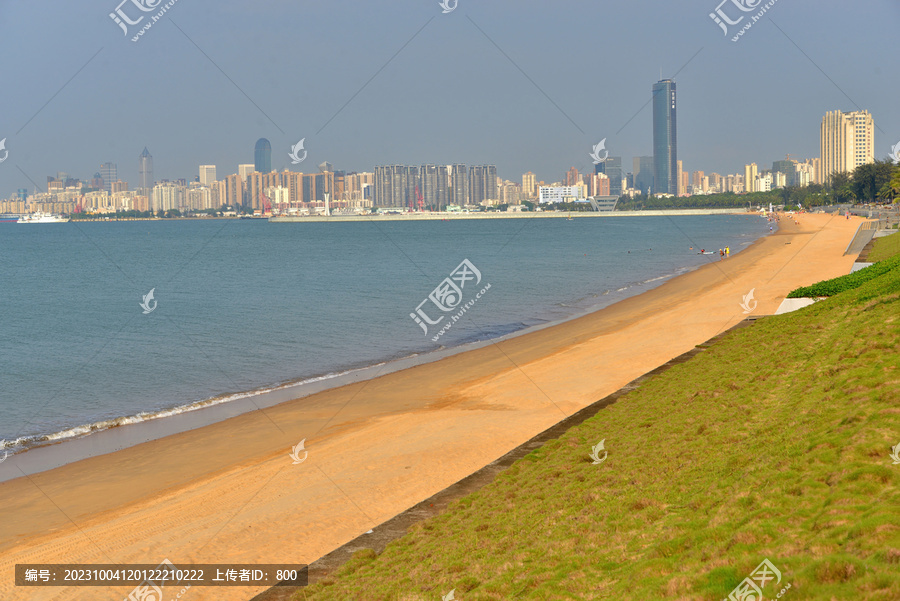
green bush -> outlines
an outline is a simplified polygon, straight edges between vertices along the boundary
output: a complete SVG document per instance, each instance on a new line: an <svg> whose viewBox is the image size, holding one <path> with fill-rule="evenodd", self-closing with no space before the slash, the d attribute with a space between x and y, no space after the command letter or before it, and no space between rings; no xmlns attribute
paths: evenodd
<svg viewBox="0 0 900 601"><path fill-rule="evenodd" d="M867 282L900 266L900 255L874 264L850 274L797 289L788 294L787 298L830 297L845 291L858 288Z"/></svg>

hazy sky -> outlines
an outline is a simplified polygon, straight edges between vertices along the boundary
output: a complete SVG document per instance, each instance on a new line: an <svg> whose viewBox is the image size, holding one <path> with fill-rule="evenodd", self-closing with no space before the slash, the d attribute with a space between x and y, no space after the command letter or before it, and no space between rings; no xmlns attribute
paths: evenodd
<svg viewBox="0 0 900 601"><path fill-rule="evenodd" d="M661 77L675 76L678 92L678 155L688 171L738 173L748 161L767 167L787 153L799 158L818 156L818 126L825 111L869 109L876 123L876 156L885 157L900 138L900 81L895 64L900 8L898 0L780 0L734 44L709 17L720 0L658 1L459 1L455 10L444 15L437 0L361 1L179 0L135 43L130 39L151 17L130 28L128 37L109 16L121 0L0 0L0 37L3 41L0 139L5 137L9 158L0 164L0 197L6 198L18 188L45 187L46 176L62 171L87 179L106 161L117 162L120 176L136 186L138 156L146 145L154 158L154 179L194 178L199 164L216 164L219 178L237 171L238 163L252 163L255 140L266 136L273 146L272 168L311 172L325 159L346 171L371 171L376 164L496 163L500 177L517 180L529 169L548 182L560 179L570 166L591 169L590 147L606 137L606 147L630 172L632 156L652 154L650 87ZM291 167L288 151L302 137L309 155L304 163ZM721 8L733 19L742 14L731 1L755 4L760 0L729 0ZM121 10L133 20L143 13L127 0Z"/></svg>

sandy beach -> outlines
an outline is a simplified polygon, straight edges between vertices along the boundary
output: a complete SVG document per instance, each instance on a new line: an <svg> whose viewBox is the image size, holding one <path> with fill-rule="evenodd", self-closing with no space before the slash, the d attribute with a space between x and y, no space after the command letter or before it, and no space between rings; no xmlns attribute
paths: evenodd
<svg viewBox="0 0 900 601"><path fill-rule="evenodd" d="M842 256L862 219L802 214L797 224L782 215L779 231L725 260L710 255L710 264L592 314L454 356L335 389L193 430L0 484L0 574L0 598L7 600L122 600L132 587L69 587L15 588L12 584L13 565L20 563L76 563L157 564L166 558L175 563L309 563L485 465L569 415L748 317L739 303L752 288L758 303L751 315L772 315L788 292L797 287L849 273L855 256ZM245 601L264 588L194 588L184 598ZM297 465L289 455L291 448L305 438L305 454ZM179 591L166 588L166 601Z"/></svg>

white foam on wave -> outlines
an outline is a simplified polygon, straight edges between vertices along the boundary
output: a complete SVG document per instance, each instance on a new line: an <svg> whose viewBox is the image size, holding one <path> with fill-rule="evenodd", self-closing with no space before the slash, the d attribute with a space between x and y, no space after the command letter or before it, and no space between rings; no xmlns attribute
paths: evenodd
<svg viewBox="0 0 900 601"><path fill-rule="evenodd" d="M269 392L316 383L372 368L386 365L385 361L368 366L339 372L334 372L297 381L271 386L267 386L244 392L221 395L169 408L143 412L128 416L100 420L48 434L22 436L12 440L0 440L0 451L7 450L12 454L45 444L49 444L85 436L115 427L134 424L157 419L174 416L221 404L261 395ZM409 356L416 357L417 353Z"/></svg>

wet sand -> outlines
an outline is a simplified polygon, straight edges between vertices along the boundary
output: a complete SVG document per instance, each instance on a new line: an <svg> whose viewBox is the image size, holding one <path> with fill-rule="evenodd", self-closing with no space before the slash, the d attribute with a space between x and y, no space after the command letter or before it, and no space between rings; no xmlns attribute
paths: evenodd
<svg viewBox="0 0 900 601"><path fill-rule="evenodd" d="M799 226L782 216L780 230L724 261L710 255L711 264L590 315L437 361L334 389L199 428L0 484L0 573L11 575L15 563L158 563L167 558L175 563L308 563L487 464L553 424L747 317L739 303L752 288L758 303L751 315L772 315L789 290L850 272L855 256L842 256L861 219L801 214ZM0 580L0 599L122 600L132 587L14 588L8 575ZM247 600L264 588L192 588L187 599ZM295 465L288 452L304 438L307 454ZM167 586L164 599L174 598L178 590Z"/></svg>

